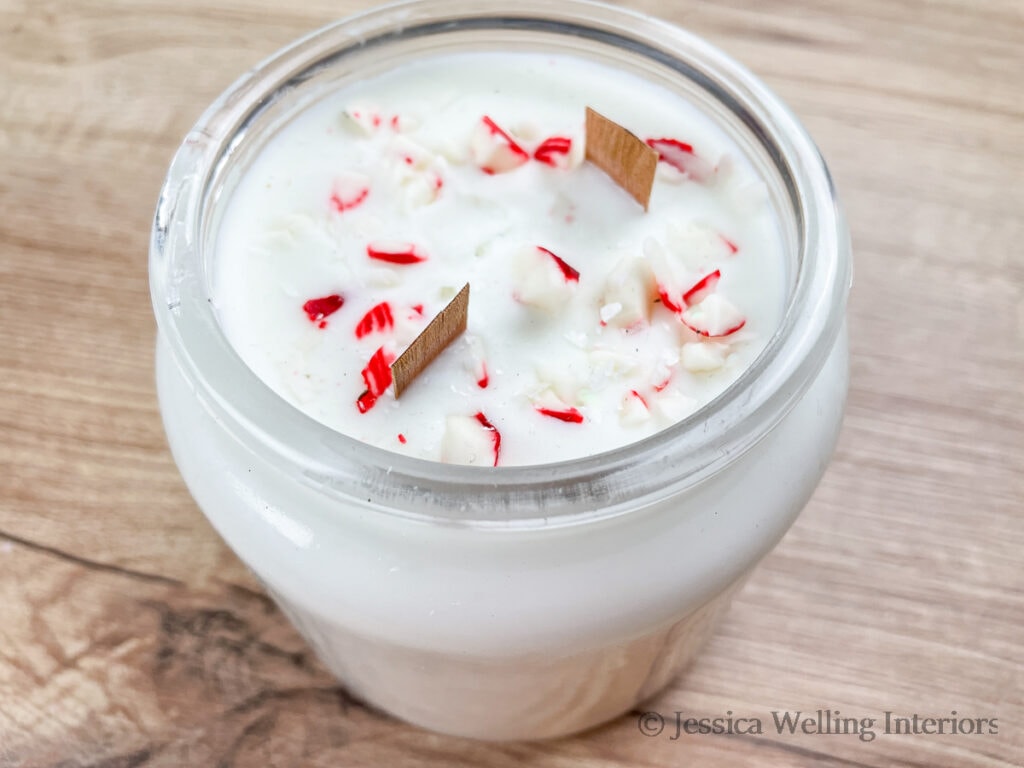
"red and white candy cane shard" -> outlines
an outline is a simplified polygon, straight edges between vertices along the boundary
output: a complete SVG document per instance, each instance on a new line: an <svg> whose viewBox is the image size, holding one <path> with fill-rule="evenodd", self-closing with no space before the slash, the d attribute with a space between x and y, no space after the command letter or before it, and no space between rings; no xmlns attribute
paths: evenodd
<svg viewBox="0 0 1024 768"><path fill-rule="evenodd" d="M339 214L357 208L367 200L370 194L370 178L363 174L353 172L339 175L334 182L329 200L331 208Z"/></svg>
<svg viewBox="0 0 1024 768"><path fill-rule="evenodd" d="M362 133L368 136L374 133L382 125L382 119L378 110L374 107L363 105L353 105L343 111L352 125L356 126Z"/></svg>
<svg viewBox="0 0 1024 768"><path fill-rule="evenodd" d="M719 233L719 237L728 249L731 255L735 255L739 250L739 246L734 242L730 239L724 235Z"/></svg>
<svg viewBox="0 0 1024 768"><path fill-rule="evenodd" d="M399 265L409 265L424 262L428 258L413 244L405 242L384 242L378 241L367 245L367 255L372 259Z"/></svg>
<svg viewBox="0 0 1024 768"><path fill-rule="evenodd" d="M324 319L338 311L344 304L343 296L336 294L308 300L303 305L303 310L307 315L310 321L316 323L320 323L321 328L325 327Z"/></svg>
<svg viewBox="0 0 1024 768"><path fill-rule="evenodd" d="M746 319L738 309L719 294L713 293L699 303L685 311L681 316L682 322L691 330L701 336L708 338L720 338L728 336L742 329L746 323Z"/></svg>
<svg viewBox="0 0 1024 768"><path fill-rule="evenodd" d="M374 354L361 372L367 390L358 397L356 405L361 413L365 413L375 405L378 399L387 389L391 384L393 379L390 366L395 356L384 347L380 347Z"/></svg>
<svg viewBox="0 0 1024 768"><path fill-rule="evenodd" d="M660 161L664 162L697 182L705 182L713 176L715 169L713 165L695 153L692 145L675 139L665 138L655 139L647 139L647 144L658 152Z"/></svg>
<svg viewBox="0 0 1024 768"><path fill-rule="evenodd" d="M665 286L659 283L657 287L658 295L662 304L671 311L676 313L680 313L685 309L685 304L681 298L677 299Z"/></svg>
<svg viewBox="0 0 1024 768"><path fill-rule="evenodd" d="M478 124L471 138L471 151L475 162L486 174L493 175L511 171L527 163L530 158L529 154L504 130L489 116L484 116Z"/></svg>
<svg viewBox="0 0 1024 768"><path fill-rule="evenodd" d="M564 169L570 166L569 158L573 145L572 138L556 136L547 139L540 144L535 151L533 156L535 160L555 168Z"/></svg>
<svg viewBox="0 0 1024 768"><path fill-rule="evenodd" d="M569 407L562 409L557 409L540 406L535 406L536 411L542 415L548 417L565 422L578 424L583 423L584 417L582 413L574 407Z"/></svg>
<svg viewBox="0 0 1024 768"><path fill-rule="evenodd" d="M545 254L553 260L561 272L566 282L579 282L580 273L558 256L548 249L537 245L538 250Z"/></svg>
<svg viewBox="0 0 1024 768"><path fill-rule="evenodd" d="M498 466L501 446L501 435L497 428L489 421L483 412L478 412L475 416L476 419L484 429L491 433L493 449L493 466Z"/></svg>
<svg viewBox="0 0 1024 768"><path fill-rule="evenodd" d="M702 301L715 291L717 285L721 277L720 270L715 270L701 279L683 294L683 302L686 307L694 306Z"/></svg>
<svg viewBox="0 0 1024 768"><path fill-rule="evenodd" d="M637 390L633 389L634 390L630 390L630 395L641 403L645 408L649 408L648 402Z"/></svg>
<svg viewBox="0 0 1024 768"><path fill-rule="evenodd" d="M386 332L391 330L394 326L394 320L390 305L386 302L381 302L366 313L357 325L355 331L356 337L360 339L376 331Z"/></svg>

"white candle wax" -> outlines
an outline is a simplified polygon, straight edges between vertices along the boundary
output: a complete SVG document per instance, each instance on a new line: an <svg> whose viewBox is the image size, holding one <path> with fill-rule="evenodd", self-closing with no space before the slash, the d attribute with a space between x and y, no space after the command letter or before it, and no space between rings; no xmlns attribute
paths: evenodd
<svg viewBox="0 0 1024 768"><path fill-rule="evenodd" d="M763 186L730 137L682 97L625 72L574 57L509 52L437 55L345 87L299 115L265 145L229 199L216 244L215 305L229 338L251 368L281 396L326 425L365 442L426 459L485 465L539 464L581 457L633 443L686 417L716 397L750 365L777 327L783 306L785 278L780 234ZM663 153L648 213L601 171L582 160L584 107L597 109L645 139L672 139L654 144ZM396 400L391 390L360 397L466 281L472 289L468 330ZM362 374L376 353L377 373Z"/></svg>

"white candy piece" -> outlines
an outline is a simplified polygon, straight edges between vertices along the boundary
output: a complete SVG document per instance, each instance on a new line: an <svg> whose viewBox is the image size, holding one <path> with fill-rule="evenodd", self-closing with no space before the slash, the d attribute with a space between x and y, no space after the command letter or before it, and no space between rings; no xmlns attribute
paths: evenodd
<svg viewBox="0 0 1024 768"><path fill-rule="evenodd" d="M354 104L343 110L343 125L365 136L370 136L380 127L382 120L379 110L375 107L363 104Z"/></svg>
<svg viewBox="0 0 1024 768"><path fill-rule="evenodd" d="M549 363L547 364L536 364L535 369L536 376L540 386L539 391L533 396L534 403L557 409L566 407L570 404L576 404L579 392L583 385L579 378L565 366L560 363Z"/></svg>
<svg viewBox="0 0 1024 768"><path fill-rule="evenodd" d="M600 306L605 307L617 304L621 306L617 312L606 311L610 316L605 322L610 326L628 328L649 320L651 306L656 293L654 276L648 261L638 257L627 257L619 262L617 266L611 271L605 284Z"/></svg>
<svg viewBox="0 0 1024 768"><path fill-rule="evenodd" d="M389 143L389 151L401 166L416 171L423 171L432 167L435 163L436 158L434 153L405 136L395 136Z"/></svg>
<svg viewBox="0 0 1024 768"><path fill-rule="evenodd" d="M407 212L433 203L439 198L443 187L443 170L446 165L446 161L421 145L403 136L395 136L389 144L389 152L394 160L394 178L399 188L403 211Z"/></svg>
<svg viewBox="0 0 1024 768"><path fill-rule="evenodd" d="M664 244L672 258L692 272L704 272L710 262L730 255L730 249L718 232L702 223L691 221L669 223Z"/></svg>
<svg viewBox="0 0 1024 768"><path fill-rule="evenodd" d="M494 466L496 462L496 433L488 429L474 416L448 416L441 446L441 461L445 463L478 466Z"/></svg>
<svg viewBox="0 0 1024 768"><path fill-rule="evenodd" d="M578 282L567 279L551 255L535 246L525 246L515 251L513 274L513 296L520 303L552 313L562 310L574 295Z"/></svg>
<svg viewBox="0 0 1024 768"><path fill-rule="evenodd" d="M599 313L602 322L606 324L622 312L622 304L618 302L604 305L600 308Z"/></svg>
<svg viewBox="0 0 1024 768"><path fill-rule="evenodd" d="M400 173L399 180L399 187L401 191L403 210L407 212L432 204L439 199L443 185L442 177L436 171L414 172Z"/></svg>
<svg viewBox="0 0 1024 768"><path fill-rule="evenodd" d="M486 349L482 338L476 335L466 333L464 336L469 353L465 361L464 367L471 374L478 385L487 380L489 373L486 363Z"/></svg>
<svg viewBox="0 0 1024 768"><path fill-rule="evenodd" d="M415 131L420 127L420 119L406 114L395 115L390 122L391 128L397 132L402 133L407 133Z"/></svg>
<svg viewBox="0 0 1024 768"><path fill-rule="evenodd" d="M697 403L694 399L687 396L674 389L669 388L653 396L652 408L656 415L666 424L674 424L690 414L696 409Z"/></svg>
<svg viewBox="0 0 1024 768"><path fill-rule="evenodd" d="M625 377L637 371L640 366L640 361L636 356L608 349L595 349L589 353L588 357L591 365L593 374L597 377L611 379Z"/></svg>
<svg viewBox="0 0 1024 768"><path fill-rule="evenodd" d="M697 305L686 310L682 315L683 323L692 330L704 336L713 338L727 335L739 329L745 322L744 316L738 308L718 293L712 293Z"/></svg>
<svg viewBox="0 0 1024 768"><path fill-rule="evenodd" d="M531 143L535 142L540 138L541 132L540 126L532 122L520 122L510 126L509 133L516 141Z"/></svg>
<svg viewBox="0 0 1024 768"><path fill-rule="evenodd" d="M499 174L509 172L523 165L529 160L529 156L521 150L517 151L510 142L509 137L502 135L501 131L482 119L474 128L470 141L470 150L474 163L487 173L492 174Z"/></svg>
<svg viewBox="0 0 1024 768"><path fill-rule="evenodd" d="M635 426L643 423L650 419L651 415L649 408L643 398L635 392L629 391L622 399L619 410L620 422L625 426Z"/></svg>
<svg viewBox="0 0 1024 768"><path fill-rule="evenodd" d="M682 367L691 372L709 372L722 368L729 353L728 345L716 342L691 342L683 345L681 351L681 361Z"/></svg>

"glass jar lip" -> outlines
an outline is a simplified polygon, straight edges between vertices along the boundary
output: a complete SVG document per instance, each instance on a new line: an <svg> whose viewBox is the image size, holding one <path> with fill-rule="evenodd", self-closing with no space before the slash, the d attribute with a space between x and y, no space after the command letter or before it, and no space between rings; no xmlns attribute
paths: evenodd
<svg viewBox="0 0 1024 768"><path fill-rule="evenodd" d="M204 408L245 447L327 495L407 517L460 524L545 525L619 514L700 482L747 451L789 411L821 369L841 327L851 275L848 237L828 170L812 140L789 109L742 65L696 35L663 21L593 0L519 0L512 9L500 0L403 0L334 22L281 49L236 82L208 108L174 156L158 202L150 249L151 295L160 333ZM797 207L800 259L796 283L780 326L757 361L720 396L688 418L648 438L609 452L552 464L490 468L449 465L402 455L360 442L320 424L277 395L250 370L224 336L206 291L202 267L202 227L208 187L219 163L240 138L242 128L272 94L337 55L340 50L401 39L405 35L444 33L465 21L480 25L561 25L632 52L644 51L715 87L716 93L769 147Z"/></svg>

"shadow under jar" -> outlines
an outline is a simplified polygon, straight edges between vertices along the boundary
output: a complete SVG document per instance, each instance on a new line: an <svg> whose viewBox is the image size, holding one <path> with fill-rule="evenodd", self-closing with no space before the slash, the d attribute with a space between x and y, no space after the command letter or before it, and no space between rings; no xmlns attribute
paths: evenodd
<svg viewBox="0 0 1024 768"><path fill-rule="evenodd" d="M419 0L374 10L327 27L284 49L237 82L203 115L174 158L158 204L150 254L152 299L158 323L157 374L160 405L172 453L195 500L225 540L259 578L324 662L354 694L398 717L438 731L484 739L538 739L572 733L611 719L658 692L695 657L745 577L782 537L816 487L832 454L842 418L848 377L844 316L851 271L848 235L824 162L804 130L776 97L736 62L689 33L635 13L578 0L523 0L513 5L452 0ZM532 51L572 54L631 72L687 97L733 139L764 179L783 234L786 298L782 322L760 356L726 392L677 425L620 449L558 464L491 468L453 466L402 456L337 433L296 410L255 376L227 340L211 302L218 217L241 175L275 131L304 109L349 83L437 52Z"/></svg>

